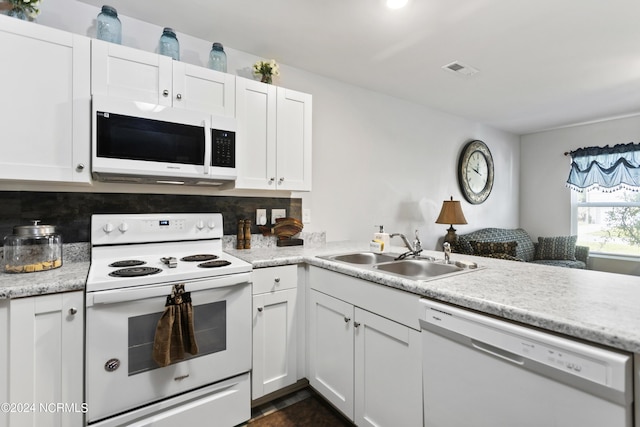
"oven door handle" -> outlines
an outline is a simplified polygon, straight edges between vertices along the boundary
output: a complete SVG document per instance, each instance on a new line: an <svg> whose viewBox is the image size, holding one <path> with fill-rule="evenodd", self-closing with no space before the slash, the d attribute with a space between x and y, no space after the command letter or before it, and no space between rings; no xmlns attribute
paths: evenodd
<svg viewBox="0 0 640 427"><path fill-rule="evenodd" d="M151 286L145 286L134 288L125 288L93 292L86 293L86 306L90 307L94 305L105 304L114 304L170 295L174 283ZM251 282L251 272L246 273L239 273L226 276L221 276L198 281L193 281L175 282L178 283L185 283L185 292L196 292L210 290L219 288L235 286Z"/></svg>

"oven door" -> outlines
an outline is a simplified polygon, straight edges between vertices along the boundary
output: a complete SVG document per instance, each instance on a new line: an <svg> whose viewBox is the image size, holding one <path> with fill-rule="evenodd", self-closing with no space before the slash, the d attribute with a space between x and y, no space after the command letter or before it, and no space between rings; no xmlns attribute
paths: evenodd
<svg viewBox="0 0 640 427"><path fill-rule="evenodd" d="M86 293L86 399L88 406L87 421L91 423L119 413L225 379L250 370L251 362L251 317L250 272L232 275L186 282L185 291L191 293L196 341L199 348L198 354L165 367L159 367L152 358L153 344L157 324L165 308L166 296L171 293L173 283L151 286Z"/></svg>

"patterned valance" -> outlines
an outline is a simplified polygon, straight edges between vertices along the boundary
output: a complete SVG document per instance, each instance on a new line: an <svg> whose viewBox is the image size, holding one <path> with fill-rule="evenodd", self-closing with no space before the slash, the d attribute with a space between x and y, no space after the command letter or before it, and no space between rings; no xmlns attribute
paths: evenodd
<svg viewBox="0 0 640 427"><path fill-rule="evenodd" d="M613 146L580 148L569 153L572 159L571 168L567 182L567 187L580 192L597 188L609 192L624 188L634 191L640 191L640 143L630 143L628 144L620 144Z"/></svg>

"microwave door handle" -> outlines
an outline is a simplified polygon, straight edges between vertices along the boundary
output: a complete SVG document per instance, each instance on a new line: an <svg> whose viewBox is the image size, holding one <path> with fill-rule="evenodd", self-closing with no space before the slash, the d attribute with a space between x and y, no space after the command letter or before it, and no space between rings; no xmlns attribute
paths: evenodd
<svg viewBox="0 0 640 427"><path fill-rule="evenodd" d="M207 120L203 120L202 124L204 129L205 137L205 149L204 174L209 176L209 171L211 163L212 149L211 123Z"/></svg>

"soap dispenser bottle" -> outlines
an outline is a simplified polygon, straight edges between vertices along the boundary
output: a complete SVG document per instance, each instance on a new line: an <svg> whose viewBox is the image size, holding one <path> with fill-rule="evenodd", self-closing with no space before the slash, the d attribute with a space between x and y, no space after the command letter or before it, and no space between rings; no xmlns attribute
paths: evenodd
<svg viewBox="0 0 640 427"><path fill-rule="evenodd" d="M380 242L381 244L381 252L388 251L390 248L390 236L388 233L384 232L384 227L383 225L375 226L375 227L379 227L379 232L374 233L373 240L375 242Z"/></svg>

